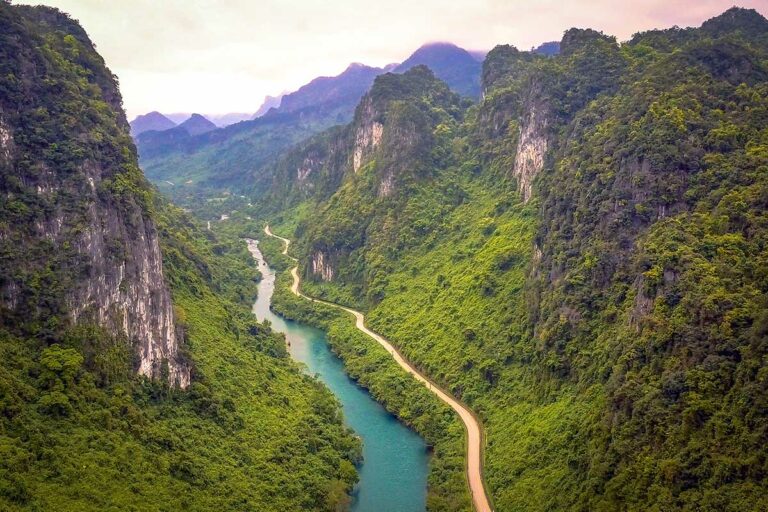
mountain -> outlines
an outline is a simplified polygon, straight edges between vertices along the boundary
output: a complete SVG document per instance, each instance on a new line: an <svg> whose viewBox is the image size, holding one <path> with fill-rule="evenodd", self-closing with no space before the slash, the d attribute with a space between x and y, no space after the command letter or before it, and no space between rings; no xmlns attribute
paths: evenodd
<svg viewBox="0 0 768 512"><path fill-rule="evenodd" d="M446 82L453 90L462 95L475 99L480 96L480 83L481 63L468 52L450 43L430 43L421 47L393 70L397 73L401 73L419 65L425 65L431 69L437 77Z"/></svg>
<svg viewBox="0 0 768 512"><path fill-rule="evenodd" d="M262 116L267 113L270 109L279 107L283 94L275 96L265 96L264 101L256 112L252 117L252 120Z"/></svg>
<svg viewBox="0 0 768 512"><path fill-rule="evenodd" d="M178 128L186 131L191 136L195 136L217 129L216 125L200 114L193 114L186 120L177 126Z"/></svg>
<svg viewBox="0 0 768 512"><path fill-rule="evenodd" d="M375 77L382 73L382 69L353 64L338 76L317 78L294 92L283 96L279 108L273 108L260 117L206 133L191 136L178 129L140 134L137 141L142 166L150 179L165 193L185 204L199 204L198 197L213 191L244 190L260 181L260 169L282 150L332 126L349 122L360 98L370 87Z"/></svg>
<svg viewBox="0 0 768 512"><path fill-rule="evenodd" d="M170 294L161 265L160 241L155 223L148 213L150 190L136 162L114 77L105 67L82 28L53 9L14 8L1 4L3 19L3 89L0 125L3 142L0 193L5 199L1 215L3 228L0 297L2 325L9 328L27 324L40 339L59 339L66 328L80 324L93 324L115 338L125 338L135 347L136 371L148 377L163 378L184 388L190 383L190 369L179 352L179 340ZM21 49L52 37L51 55L46 57L40 49ZM84 74L91 76L84 86L60 91ZM61 57L83 51L82 65ZM35 79L45 69L46 81ZM99 112L88 116L79 115L83 111Z"/></svg>
<svg viewBox="0 0 768 512"><path fill-rule="evenodd" d="M419 64L427 65L440 78L460 94L475 97L479 95L480 63L465 51L453 45L439 43L425 46L417 51L403 64L377 68L354 63L337 76L316 78L296 91L282 96L278 107L273 107L260 117L228 127L225 131L219 131L188 137L180 130L170 130L158 133L145 132L137 140L142 166L150 179L164 192L175 200L184 204L198 204L198 199L214 190L222 192L240 192L248 188L266 184L270 178L263 176L262 167L286 148L332 126L349 122L360 99L369 89L377 76L389 71L402 73Z"/></svg>
<svg viewBox="0 0 768 512"><path fill-rule="evenodd" d="M220 128L246 120L251 118L252 114L248 113L244 113L232 112L234 113L220 114L204 114L201 116L212 122L215 126ZM172 114L165 114L166 117L175 123L178 124L182 123L190 118L194 114L186 113L174 113ZM157 131L162 131L162 129L157 129Z"/></svg>
<svg viewBox="0 0 768 512"><path fill-rule="evenodd" d="M115 510L331 510L343 508L356 477L354 465L359 459L360 445L341 421L341 408L327 389L301 371L286 353L284 338L254 320L250 310L258 277L244 243L236 236L200 229L196 221L160 198L141 174L116 80L79 24L56 9L0 3L0 345L0 509L82 511Z"/></svg>
<svg viewBox="0 0 768 512"><path fill-rule="evenodd" d="M273 176L268 187L258 187L248 198L276 232L292 239L291 252L299 259L303 293L365 310L367 326L394 342L402 354L476 411L486 427L485 476L497 510L768 510L768 478L763 468L768 457L768 410L765 363L768 353L768 275L766 271L768 168L768 21L754 10L734 8L696 28L646 31L619 46L615 38L591 29L568 29L552 57L500 45L487 54L482 71L483 100L471 108L456 99L424 68L378 78L358 106L352 123L317 135L284 153L265 175ZM378 382L383 363L350 335L347 318L323 320L319 311L297 308L286 291L272 306L305 321L328 322L339 353L350 361L361 382ZM459 502L453 482L462 480L463 465L451 465L452 437L434 419L419 417L414 426L434 441L430 497L436 508ZM397 403L400 390L385 386L376 389L383 403ZM391 407L407 421L417 412Z"/></svg>
<svg viewBox="0 0 768 512"><path fill-rule="evenodd" d="M236 112L215 115L213 114L207 114L203 116L213 123L219 128L225 127L242 121L252 119L252 113Z"/></svg>
<svg viewBox="0 0 768 512"><path fill-rule="evenodd" d="M292 93L283 95L277 111L281 113L288 113L319 105L335 105L341 103L353 107L370 87L375 77L382 73L383 69L371 67L361 64L353 63L339 75L332 77L320 77L313 80Z"/></svg>
<svg viewBox="0 0 768 512"><path fill-rule="evenodd" d="M135 137L144 132L153 130L158 131L166 130L175 127L176 123L162 114L156 111L154 111L147 114L138 116L130 123L131 131L131 135Z"/></svg>

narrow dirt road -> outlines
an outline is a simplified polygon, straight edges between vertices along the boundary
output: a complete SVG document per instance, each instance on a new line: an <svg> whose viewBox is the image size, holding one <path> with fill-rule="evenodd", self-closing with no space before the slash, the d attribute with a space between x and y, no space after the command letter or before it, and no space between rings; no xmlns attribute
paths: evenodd
<svg viewBox="0 0 768 512"><path fill-rule="evenodd" d="M482 445L483 441L482 428L480 422L468 408L438 386L418 370L386 339L366 327L364 315L360 312L344 306L304 295L299 291L300 281L298 266L291 268L293 280L291 291L296 295L311 301L325 304L345 311L353 315L356 320L356 327L384 347L401 367L427 386L430 391L457 412L465 427L467 434L467 476L474 506L477 512L493 512L483 483L482 470ZM285 245L282 253L297 263L298 260L288 255L290 240L273 234L267 225L264 230L267 235L283 241Z"/></svg>

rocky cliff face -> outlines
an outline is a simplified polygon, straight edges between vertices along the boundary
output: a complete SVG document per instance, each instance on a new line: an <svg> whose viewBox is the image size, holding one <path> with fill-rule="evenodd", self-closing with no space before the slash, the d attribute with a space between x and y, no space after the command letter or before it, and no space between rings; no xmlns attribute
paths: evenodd
<svg viewBox="0 0 768 512"><path fill-rule="evenodd" d="M330 259L324 251L317 251L312 255L311 262L311 272L319 277L324 281L331 281L333 278L335 273L333 267L331 266Z"/></svg>
<svg viewBox="0 0 768 512"><path fill-rule="evenodd" d="M299 162L291 177L293 190L309 190L308 183L316 184L318 189L335 194L338 204L353 205L359 211L343 214L346 219L338 232L323 232L335 223L313 222L313 231L304 238L304 250L308 259L307 276L325 281L346 280L349 276L342 275L339 270L347 266L352 255L366 250L367 224L372 220L372 208L378 204L383 211L402 209L406 201L405 190L431 179L438 125L445 134L456 121L461 100L425 66L418 66L401 75L389 73L377 78L371 91L365 95L358 106L352 124L331 136L317 139L326 149L322 149L314 142L307 145L297 154L289 156L285 162ZM328 155L322 166L323 174L315 171L316 165L305 165L316 161L319 154ZM335 215L333 207L317 215ZM314 194L317 200L324 200L324 194ZM276 176L287 176L279 167ZM279 186L284 187L285 179L278 179ZM385 237L379 237L376 243L384 243Z"/></svg>
<svg viewBox="0 0 768 512"><path fill-rule="evenodd" d="M383 125L375 119L376 115L371 96L365 96L358 108L358 122L355 131L354 149L352 156L352 164L353 170L356 174L362 165L363 159L368 157L379 144L383 133Z"/></svg>
<svg viewBox="0 0 768 512"><path fill-rule="evenodd" d="M26 330L52 343L65 329L76 324L95 324L131 344L136 353L135 368L138 373L184 387L189 384L190 371L179 355L170 291L165 282L158 236L151 214L153 196L139 169L115 82L80 26L58 11L45 8L13 8L0 4L0 37L3 49L0 106L0 292L1 322L11 328Z"/></svg>
<svg viewBox="0 0 768 512"><path fill-rule="evenodd" d="M512 173L518 183L518 189L522 196L524 201L528 201L532 194L532 184L535 177L544 168L544 159L548 148L547 131L549 113L545 103L537 99L530 99L524 109L525 114L521 121L517 146Z"/></svg>

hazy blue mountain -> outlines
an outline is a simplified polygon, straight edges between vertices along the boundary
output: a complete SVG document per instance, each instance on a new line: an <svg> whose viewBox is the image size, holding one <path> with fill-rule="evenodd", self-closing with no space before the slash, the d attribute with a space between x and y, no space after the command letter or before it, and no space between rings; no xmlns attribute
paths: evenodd
<svg viewBox="0 0 768 512"><path fill-rule="evenodd" d="M194 113L187 119L177 127L185 129L191 136L199 135L218 128L215 124L202 115Z"/></svg>
<svg viewBox="0 0 768 512"><path fill-rule="evenodd" d="M431 69L437 77L447 83L450 88L461 95L477 99L480 95L480 87L481 63L467 51L451 43L428 43L421 47L402 63L394 69L394 72L402 73L418 65L425 65Z"/></svg>
<svg viewBox="0 0 768 512"><path fill-rule="evenodd" d="M193 201L202 190L240 188L252 182L262 166L284 149L332 126L344 124L352 120L355 108L361 98L370 88L376 76L388 71L391 67L377 68L354 63L336 77L318 77L292 93L283 96L278 108L271 107L263 116L198 135L188 133L180 127L162 132L147 132L136 138L142 166L148 176L157 186L180 202Z"/></svg>
<svg viewBox="0 0 768 512"><path fill-rule="evenodd" d="M283 95L282 93L276 96L265 96L264 101L256 112L252 117L253 120L265 114L272 108L279 108Z"/></svg>
<svg viewBox="0 0 768 512"><path fill-rule="evenodd" d="M130 122L131 134L134 138L141 133L152 130L161 131L173 128L178 124L173 121L159 112L155 111L143 115L140 115Z"/></svg>
<svg viewBox="0 0 768 512"><path fill-rule="evenodd" d="M322 105L333 105L341 103L351 106L350 113L359 100L370 88L376 76L382 74L385 70L381 68L372 67L357 63L353 63L339 75L332 77L320 77L313 80L296 91L283 96L277 111L283 113L294 112L304 108Z"/></svg>

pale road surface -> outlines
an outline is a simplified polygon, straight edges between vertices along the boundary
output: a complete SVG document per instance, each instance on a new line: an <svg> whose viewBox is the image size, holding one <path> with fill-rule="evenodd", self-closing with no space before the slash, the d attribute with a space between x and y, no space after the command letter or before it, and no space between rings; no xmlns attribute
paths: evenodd
<svg viewBox="0 0 768 512"><path fill-rule="evenodd" d="M333 303L306 296L299 291L300 279L297 266L290 269L293 280L291 291L296 295L311 301L321 303L347 311L355 317L357 329L371 337L387 350L398 364L406 371L428 387L430 391L447 404L459 415L465 427L467 434L467 476L474 506L477 512L493 512L483 484L482 471L482 445L483 439L481 425L470 410L452 396L443 390L413 366L388 340L369 329L365 325L364 315L358 311ZM288 255L290 240L273 234L267 224L264 230L267 235L283 241L285 245L282 254L297 262L298 260Z"/></svg>

